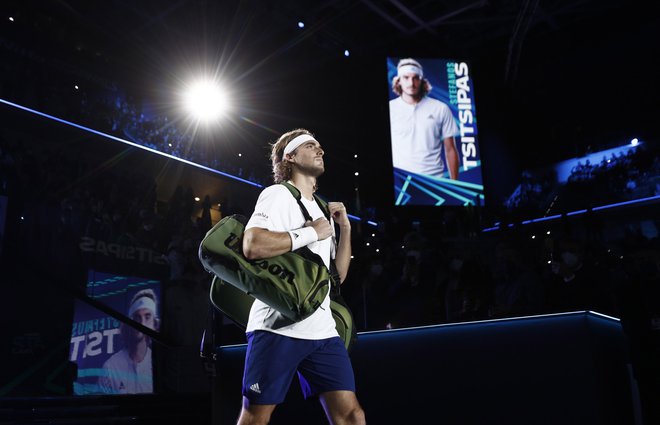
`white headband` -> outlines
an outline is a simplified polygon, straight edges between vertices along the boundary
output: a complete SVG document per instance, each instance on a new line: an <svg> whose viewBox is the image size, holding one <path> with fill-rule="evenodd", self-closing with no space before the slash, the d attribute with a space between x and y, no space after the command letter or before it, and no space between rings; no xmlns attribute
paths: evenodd
<svg viewBox="0 0 660 425"><path fill-rule="evenodd" d="M303 134L296 137L290 142L286 146L283 153L284 156L291 153L293 151L303 144L309 141L316 140L311 135L307 134Z"/></svg>
<svg viewBox="0 0 660 425"><path fill-rule="evenodd" d="M423 78L423 72L421 68L413 64L406 64L399 67L398 68L398 76L402 76L405 73L413 73L417 74L421 78Z"/></svg>
<svg viewBox="0 0 660 425"><path fill-rule="evenodd" d="M150 297L146 296L142 296L133 302L129 310L128 316L132 318L133 314L140 309L147 309L151 310L154 315L156 315L156 305L154 300Z"/></svg>

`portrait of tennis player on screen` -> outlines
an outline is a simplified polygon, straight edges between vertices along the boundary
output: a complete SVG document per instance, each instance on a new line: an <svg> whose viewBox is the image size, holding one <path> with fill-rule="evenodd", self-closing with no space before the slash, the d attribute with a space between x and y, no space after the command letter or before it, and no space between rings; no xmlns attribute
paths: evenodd
<svg viewBox="0 0 660 425"><path fill-rule="evenodd" d="M389 111L396 205L483 205L483 185L477 140L476 119L473 97L474 93L468 63L442 59L408 58L388 58L388 78L390 82L390 91Z"/></svg>
<svg viewBox="0 0 660 425"><path fill-rule="evenodd" d="M76 300L72 330L69 360L77 365L77 377L73 385L74 394L81 395L154 393L151 337L139 330L80 300ZM114 274L90 269L88 273L87 294L105 305L147 328L158 332L160 328L160 281L147 278Z"/></svg>

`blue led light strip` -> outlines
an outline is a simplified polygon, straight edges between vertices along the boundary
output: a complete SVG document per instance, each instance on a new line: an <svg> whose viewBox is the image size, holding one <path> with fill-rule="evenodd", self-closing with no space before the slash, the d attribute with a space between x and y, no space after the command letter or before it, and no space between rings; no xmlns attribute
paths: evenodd
<svg viewBox="0 0 660 425"><path fill-rule="evenodd" d="M460 192L464 194L469 195L475 198L478 197L483 200L484 199L484 195L477 192L460 187L457 185L452 185L447 183L443 183L453 191ZM442 186L435 183L434 179L429 179L424 182L432 187L436 188L440 188Z"/></svg>
<svg viewBox="0 0 660 425"><path fill-rule="evenodd" d="M358 332L358 335L381 334L394 334L427 329L448 328L464 326L478 325L495 323L516 322L527 320L543 319L553 317L565 317L591 314L598 317L616 322L620 322L619 318L607 315L591 310L579 310L574 311L533 315L507 317L503 318L479 320L460 322L435 324L409 327ZM242 342L241 344L223 345L220 346L221 349L226 349L246 347L248 345Z"/></svg>
<svg viewBox="0 0 660 425"><path fill-rule="evenodd" d="M446 185L450 187L444 187L433 182L433 180L424 176L419 179L425 182L424 183L431 187L441 191L451 196L464 202L464 205L476 204L474 201L467 198L456 193L456 191L462 192L475 197L480 197L480 199L483 199L483 195L477 193L463 188L455 187L449 184Z"/></svg>
<svg viewBox="0 0 660 425"><path fill-rule="evenodd" d="M94 134L116 141L154 153L168 158L173 159L198 168L236 180L259 188L264 187L257 183L217 170L196 163L173 155L169 154L111 135L56 117L47 114L39 111L10 102L0 98L0 102L13 107L41 116L88 132Z"/></svg>
<svg viewBox="0 0 660 425"><path fill-rule="evenodd" d="M454 180L442 177L434 177L432 176L420 175L426 178L432 180L442 183L446 183L453 186L460 186L464 187L478 190L482 191L485 186L477 184L458 180Z"/></svg>
<svg viewBox="0 0 660 425"><path fill-rule="evenodd" d="M628 201L620 202L592 208L593 211L595 211L612 208L620 206L629 205L647 201L660 199L660 195L656 195L658 196L655 196L644 198Z"/></svg>
<svg viewBox="0 0 660 425"><path fill-rule="evenodd" d="M415 187L428 195L433 198L437 201L435 205L438 206L444 203L445 199L420 185L420 184L414 182L411 175L407 175L405 179L404 189L401 190L406 190L409 184ZM397 172L394 173L403 179L404 174Z"/></svg>
<svg viewBox="0 0 660 425"><path fill-rule="evenodd" d="M135 147L196 167L244 183L263 189L263 185L202 165L155 149L151 148L111 135L50 115L0 98L0 102L9 106L58 122L77 128L90 133L116 141ZM349 215L347 216L355 221L362 221L360 217ZM367 223L373 226L377 226L375 222L368 221Z"/></svg>
<svg viewBox="0 0 660 425"><path fill-rule="evenodd" d="M620 202L612 204L609 204L592 208L592 211L596 211L618 207L622 206L635 204L644 202L656 200L660 200L660 194L655 196L649 197L628 201ZM539 222L554 220L562 217L562 214L555 215L522 221L520 224L523 225ZM579 215L580 214L586 213L589 211L586 209L582 209L571 212L564 214L567 216ZM482 229L482 232L487 232L497 230L501 227L498 226L491 227ZM513 224L509 224L509 228L513 226Z"/></svg>
<svg viewBox="0 0 660 425"><path fill-rule="evenodd" d="M406 195L406 191L409 184L411 180L411 176L407 176L401 189L398 197L395 203L395 205L401 205L404 195Z"/></svg>

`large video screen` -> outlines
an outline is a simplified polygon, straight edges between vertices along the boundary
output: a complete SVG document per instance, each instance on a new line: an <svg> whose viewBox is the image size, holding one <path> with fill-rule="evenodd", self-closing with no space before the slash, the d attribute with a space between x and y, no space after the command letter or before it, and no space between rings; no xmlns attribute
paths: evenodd
<svg viewBox="0 0 660 425"><path fill-rule="evenodd" d="M153 393L153 375L151 342L149 337L112 317L81 301L76 299L72 329L69 360L77 364L77 376L73 389L75 395ZM130 276L123 276L90 270L87 288L88 295L147 327L158 330L159 326L160 296L160 281Z"/></svg>
<svg viewBox="0 0 660 425"><path fill-rule="evenodd" d="M394 182L394 201L396 206L454 206L483 205L485 200L478 138L475 99L471 68L468 62L449 59L430 58L388 57L387 64L391 141Z"/></svg>

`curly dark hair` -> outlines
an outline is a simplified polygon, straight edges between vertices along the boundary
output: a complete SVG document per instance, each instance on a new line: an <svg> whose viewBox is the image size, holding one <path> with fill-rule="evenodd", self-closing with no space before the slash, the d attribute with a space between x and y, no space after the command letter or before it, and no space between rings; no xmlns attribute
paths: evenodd
<svg viewBox="0 0 660 425"><path fill-rule="evenodd" d="M283 160L285 146L295 138L303 134L308 134L313 137L315 136L309 131L303 128L299 128L288 132L279 137L278 140L271 145L271 153L270 157L273 169L273 179L276 184L290 180L292 175L292 167L290 162Z"/></svg>

